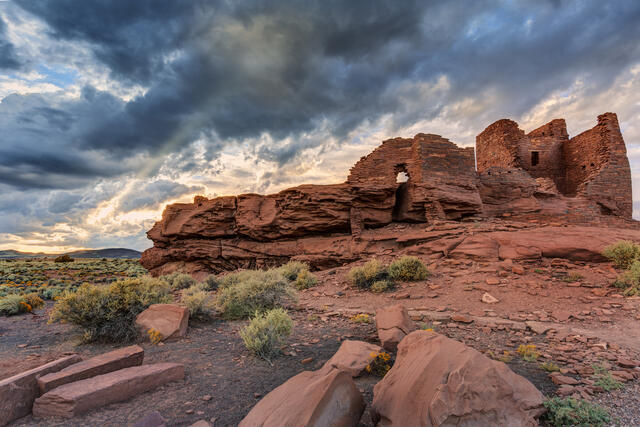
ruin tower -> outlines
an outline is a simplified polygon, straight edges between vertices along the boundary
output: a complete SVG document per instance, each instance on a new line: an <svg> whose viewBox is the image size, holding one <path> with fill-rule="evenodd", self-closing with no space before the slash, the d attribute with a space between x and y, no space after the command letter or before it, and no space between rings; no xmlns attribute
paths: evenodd
<svg viewBox="0 0 640 427"><path fill-rule="evenodd" d="M631 173L624 142L615 113L606 113L599 116L595 127L572 138L568 137L565 120L561 119L554 120L526 134L518 126L514 121L503 119L488 126L476 139L476 156L478 173L489 173L492 168L497 172L514 170L523 171L531 177L539 181L546 180L556 186L553 190L568 198L585 199L595 203L601 215L613 215L630 219L632 214Z"/></svg>

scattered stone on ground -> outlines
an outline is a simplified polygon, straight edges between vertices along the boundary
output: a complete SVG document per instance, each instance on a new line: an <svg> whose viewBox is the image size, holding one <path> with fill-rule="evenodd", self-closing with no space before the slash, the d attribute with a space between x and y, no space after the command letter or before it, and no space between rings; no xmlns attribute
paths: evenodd
<svg viewBox="0 0 640 427"><path fill-rule="evenodd" d="M361 341L346 340L341 343L340 347L333 357L325 363L324 367L334 368L348 372L353 377L359 376L373 358L371 354L376 354L382 351L381 347L377 345Z"/></svg>

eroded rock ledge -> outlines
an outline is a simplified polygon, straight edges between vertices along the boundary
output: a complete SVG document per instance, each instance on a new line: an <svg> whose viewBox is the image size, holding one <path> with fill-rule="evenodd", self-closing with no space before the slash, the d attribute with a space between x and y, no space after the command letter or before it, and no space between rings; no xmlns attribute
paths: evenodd
<svg viewBox="0 0 640 427"><path fill-rule="evenodd" d="M631 220L631 175L625 147L615 114L607 113L598 117L598 125L569 140L564 120L555 120L525 135L511 120L501 120L491 125L477 137L477 150L459 147L439 135L419 134L410 139L398 138L388 140L353 166L346 183L331 185L302 185L270 195L248 194L208 199L197 195L193 203L168 205L160 221L147 233L155 246L143 253L142 264L154 274L165 274L177 269L202 274L242 268L257 268L278 265L292 258L306 261L316 268L332 267L367 257L409 253L432 257L442 256L521 259L547 256L597 260L604 245L620 239L640 239L637 222ZM509 218L510 223L500 222L497 218Z"/></svg>

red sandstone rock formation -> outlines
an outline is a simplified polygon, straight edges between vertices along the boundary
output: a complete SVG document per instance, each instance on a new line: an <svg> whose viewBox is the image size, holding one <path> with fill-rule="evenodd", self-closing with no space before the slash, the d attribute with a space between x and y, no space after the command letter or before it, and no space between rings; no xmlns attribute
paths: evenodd
<svg viewBox="0 0 640 427"><path fill-rule="evenodd" d="M464 225L468 221L483 221L488 225L494 217L508 217L522 221L545 221L637 228L631 217L631 177L624 142L614 113L599 115L597 126L569 140L564 120L555 120L525 135L512 120L501 120L491 125L477 137L476 157L478 169L476 173L473 147L461 148L439 135L419 134L411 139L400 138L390 139L355 164L345 183L332 185L302 185L270 195L249 194L211 199L197 196L193 203L168 205L161 218L147 234L155 246L143 253L142 264L154 274L165 274L177 270L202 274L236 269L275 266L293 258L305 261L318 268L334 266L371 256L402 252L446 256L466 239L457 254L479 245L468 240L480 229ZM572 252L592 255L610 236L582 228L571 234L574 243L578 234L587 247ZM425 224L437 224L442 221L462 221L454 234L445 230L422 233ZM498 247L509 244L497 236L485 241L484 253L488 257L500 256ZM530 247L520 250L527 254L557 253L547 248Z"/></svg>

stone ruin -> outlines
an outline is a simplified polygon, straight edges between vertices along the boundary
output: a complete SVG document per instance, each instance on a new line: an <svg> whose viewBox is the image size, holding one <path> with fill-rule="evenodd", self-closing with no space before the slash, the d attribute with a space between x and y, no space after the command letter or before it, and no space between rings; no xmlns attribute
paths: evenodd
<svg viewBox="0 0 640 427"><path fill-rule="evenodd" d="M397 224L436 224L443 221L477 222L497 218L525 221L552 221L565 224L632 227L631 174L625 146L615 113L599 115L597 126L569 139L564 119L557 119L525 135L514 121L504 119L493 123L477 136L475 154L472 147L463 148L438 135L421 133L412 138L396 138L384 141L381 145L354 165L345 183L330 185L302 185L270 195L247 194L209 199L197 195L192 203L180 203L167 206L162 217L147 234L155 246L143 253L142 264L154 274L165 274L178 269L196 274L246 268L257 268L278 265L292 258L306 261L318 268L333 266L403 247L402 238L391 226ZM445 255L452 247L432 249Z"/></svg>

